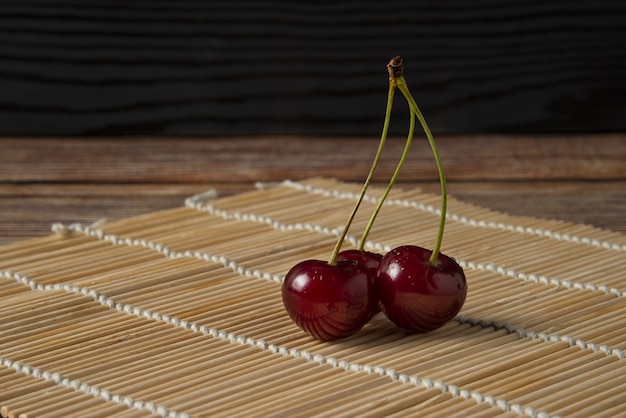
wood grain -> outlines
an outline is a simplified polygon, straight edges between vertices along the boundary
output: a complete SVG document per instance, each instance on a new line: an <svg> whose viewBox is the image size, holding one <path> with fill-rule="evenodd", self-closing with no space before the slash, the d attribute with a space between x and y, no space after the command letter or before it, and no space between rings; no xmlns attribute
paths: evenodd
<svg viewBox="0 0 626 418"><path fill-rule="evenodd" d="M195 0L122 2L107 0L86 3L74 0L10 1L0 3L0 135L102 135L121 134L214 136L256 134L370 135L380 129L387 88L386 62L397 53L405 58L407 79L436 133L547 132L608 132L626 129L626 106L622 98L626 92L626 4L619 1L465 1L325 2L251 1L203 2ZM399 117L407 113L404 105L398 107ZM398 135L404 128L394 127Z"/></svg>
<svg viewBox="0 0 626 418"><path fill-rule="evenodd" d="M290 137L230 137L207 140L196 138L0 138L0 244L48 234L52 223L93 222L103 218L113 220L181 206L185 197L213 188L222 196L253 189L256 181L271 182L287 179L298 180L315 176L334 177L346 181L363 182L379 139L373 138ZM626 135L555 136L441 136L438 141L449 182L449 194L465 201L516 215L552 218L626 232ZM436 171L427 143L416 139L409 161L401 174L401 187L421 187L427 191L438 193L439 189ZM404 142L403 138L390 138L375 178L377 185L385 183L393 171Z"/></svg>
<svg viewBox="0 0 626 418"><path fill-rule="evenodd" d="M118 138L2 138L3 163L0 167L0 181L27 182L94 182L117 183L173 182L182 183L208 182L227 183L234 181L275 181L287 178L297 180L316 176L323 172L325 176L361 181L368 172L379 141L373 137L354 138L277 136L251 137L226 137L208 140L196 138ZM624 179L626 175L626 135L611 135L513 136L492 135L470 136L441 136L437 138L447 177L452 181L547 180ZM401 175L404 182L437 181L438 176L429 145L424 138L415 139ZM391 138L387 141L378 170L378 177L386 182L395 169L405 143L404 138Z"/></svg>

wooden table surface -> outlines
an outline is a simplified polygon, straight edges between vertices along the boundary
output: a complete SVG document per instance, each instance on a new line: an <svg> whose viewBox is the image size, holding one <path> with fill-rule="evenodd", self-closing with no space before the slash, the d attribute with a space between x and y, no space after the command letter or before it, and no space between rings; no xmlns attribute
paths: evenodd
<svg viewBox="0 0 626 418"><path fill-rule="evenodd" d="M287 179L296 180L320 176L360 183L366 178L379 138L265 136L258 137L182 138L145 137L117 138L101 137L79 138L0 138L0 245L49 234L52 223L92 222L102 219L112 220L180 206L186 196L215 188L222 196L254 189L256 182L272 182ZM626 233L626 134L589 134L585 135L505 135L439 136L437 140L447 177L449 194L465 201L513 214L583 223ZM415 140L409 159L401 173L399 187L419 186L428 191L439 193L437 171L427 142L421 138ZM404 145L404 138L389 138L375 177L375 184L386 185Z"/></svg>

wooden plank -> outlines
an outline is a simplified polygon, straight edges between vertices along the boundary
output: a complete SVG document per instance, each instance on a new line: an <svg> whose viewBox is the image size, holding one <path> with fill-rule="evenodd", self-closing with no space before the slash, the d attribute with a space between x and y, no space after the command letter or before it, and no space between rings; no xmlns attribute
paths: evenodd
<svg viewBox="0 0 626 418"><path fill-rule="evenodd" d="M56 222L69 224L75 222L92 223L101 219L115 220L181 206L186 197L210 189L215 189L221 197L254 189L253 183L242 182L238 183L176 184L58 184L36 185L0 185L0 245L20 240L49 234L51 225ZM589 224L598 227L626 233L626 181L610 182L513 182L497 183L475 182L451 182L448 189L451 195L467 202L515 215L564 220L569 222ZM438 183L409 183L403 182L397 186L409 189L418 186L426 191L438 193Z"/></svg>
<svg viewBox="0 0 626 418"><path fill-rule="evenodd" d="M531 2L521 0L461 2L398 1L391 7L383 2L291 2L275 0L263 3L238 0L227 2L133 2L27 1L11 0L0 4L0 108L1 132L8 135L70 135L109 134L212 135L262 133L369 135L379 130L384 109L387 82L385 64L395 54L404 56L410 83L434 130L439 133L616 131L625 129L626 55L624 48L626 4L612 0ZM394 133L401 134L404 127L393 126Z"/></svg>
<svg viewBox="0 0 626 418"><path fill-rule="evenodd" d="M118 219L180 206L186 197L213 187L222 196L253 189L256 181L297 180L317 176L331 177L361 183L366 175L378 142L376 138L294 137L159 138L0 138L0 239L0 244L48 234L52 223L93 222L101 218ZM560 219L625 232L624 216L626 205L626 138L621 134L608 135L558 136L443 136L438 141L449 182L449 193L468 202L513 214ZM439 192L437 173L426 140L416 140L408 162L400 177L401 187L418 186L435 193ZM403 138L390 138L374 182L380 185L385 183L393 171L404 143Z"/></svg>
<svg viewBox="0 0 626 418"><path fill-rule="evenodd" d="M175 138L0 138L0 182L28 183L33 182L184 183L216 183L291 180L308 178L320 175L353 181L361 181L365 178L378 145L378 139L373 137L350 138L328 137L263 136L265 137ZM591 179L626 180L626 134L594 135L534 136L511 136L491 135L469 136L442 136L437 138L447 177L452 181L471 181L586 180ZM425 139L419 138L414 141L412 150L401 176L402 180L412 182L435 181L438 177L429 146ZM392 174L404 146L404 138L389 138L376 177L385 182Z"/></svg>
<svg viewBox="0 0 626 418"><path fill-rule="evenodd" d="M199 192L212 188L212 185L156 184L55 184L0 185L0 245L19 240L50 234L52 224L58 222L67 224L76 222L91 223L103 219L115 220L171 208L182 206L185 198ZM254 185L250 183L242 183L233 185L221 185L220 192L226 195L253 189Z"/></svg>
<svg viewBox="0 0 626 418"><path fill-rule="evenodd" d="M563 181L559 182L547 181L537 181L533 182L451 182L448 193L459 199L480 206L519 216L529 216L546 219L557 219L580 224L586 224L615 231L626 233L626 181ZM438 192L438 184L420 184L424 190Z"/></svg>

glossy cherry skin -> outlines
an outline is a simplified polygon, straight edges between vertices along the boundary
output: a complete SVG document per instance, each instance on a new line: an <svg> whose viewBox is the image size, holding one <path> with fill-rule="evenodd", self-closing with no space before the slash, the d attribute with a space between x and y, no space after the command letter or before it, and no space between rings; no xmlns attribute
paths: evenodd
<svg viewBox="0 0 626 418"><path fill-rule="evenodd" d="M376 287L380 303L383 311L388 318L400 328L413 332L427 332L440 327L455 316L460 310L465 302L467 291L467 283L463 270L455 260L443 254L439 254L436 266L431 265L428 260L432 251L416 246L407 245L398 247L392 250L383 257L379 266L378 275L376 279Z"/></svg>
<svg viewBox="0 0 626 418"><path fill-rule="evenodd" d="M291 319L303 330L317 339L326 341L339 339L352 335L363 327L372 316L372 310L377 304L372 278L368 269L364 266L353 261L338 261L336 265L331 265L325 261L315 260L308 260L296 264L287 274L283 282L281 291L284 306Z"/></svg>
<svg viewBox="0 0 626 418"><path fill-rule="evenodd" d="M372 278L375 278L377 274L378 268L383 256L377 253L366 251L361 251L357 249L353 249L349 250L346 250L339 252L337 260L351 260L363 265L369 269L372 275Z"/></svg>
<svg viewBox="0 0 626 418"><path fill-rule="evenodd" d="M363 265L370 271L372 280L375 281L377 274L379 265L384 255L377 253L355 249L341 251L338 255L338 260L351 260ZM378 301L372 311L372 315L373 315L381 311Z"/></svg>

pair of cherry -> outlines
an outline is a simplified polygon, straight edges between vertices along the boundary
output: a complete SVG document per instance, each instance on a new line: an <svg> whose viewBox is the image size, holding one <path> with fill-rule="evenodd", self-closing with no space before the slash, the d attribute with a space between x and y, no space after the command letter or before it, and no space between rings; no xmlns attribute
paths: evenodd
<svg viewBox="0 0 626 418"><path fill-rule="evenodd" d="M283 302L291 318L307 333L320 340L333 340L346 337L357 332L380 310L398 327L411 332L425 332L438 328L454 317L459 312L465 301L467 286L463 271L453 259L440 253L434 266L429 261L432 251L414 245L404 245L396 248L384 255L356 249L339 252L335 266L320 260L306 260L294 266L286 276L282 289Z"/></svg>
<svg viewBox="0 0 626 418"><path fill-rule="evenodd" d="M402 58L394 57L388 65L390 83L385 121L379 147L368 176L354 208L328 262L317 260L306 260L295 265L286 275L282 285L282 299L287 312L293 321L308 334L320 340L334 340L352 335L362 328L380 310L400 328L412 332L427 332L443 325L457 314L463 306L467 291L467 284L463 270L454 259L440 252L446 215L446 186L441 163L431 132L410 93L403 75ZM439 172L442 191L442 203L438 234L433 251L414 245L400 246L383 255L363 250L364 243L378 213L397 178L411 144L415 125L415 116L419 119L431 146ZM410 123L406 146L396 169L375 210L361 238L359 249L339 251L372 178L387 135L395 88L402 92L410 107Z"/></svg>

